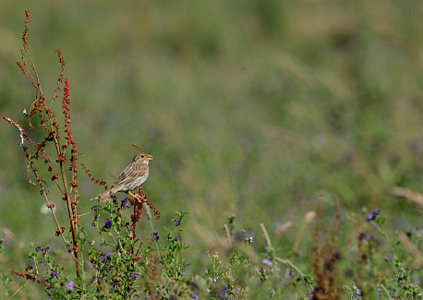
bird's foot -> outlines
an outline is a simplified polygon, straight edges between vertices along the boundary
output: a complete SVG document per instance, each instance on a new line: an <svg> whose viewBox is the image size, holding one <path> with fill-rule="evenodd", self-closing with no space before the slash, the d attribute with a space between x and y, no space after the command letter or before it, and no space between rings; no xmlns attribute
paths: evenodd
<svg viewBox="0 0 423 300"><path fill-rule="evenodd" d="M138 201L138 202L142 202L143 199L142 198L139 194L134 194L129 191L128 190L128 194Z"/></svg>

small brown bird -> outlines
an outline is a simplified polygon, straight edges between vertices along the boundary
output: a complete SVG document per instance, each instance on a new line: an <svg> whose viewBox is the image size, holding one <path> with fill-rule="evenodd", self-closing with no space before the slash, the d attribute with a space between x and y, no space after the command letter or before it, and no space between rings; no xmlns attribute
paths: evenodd
<svg viewBox="0 0 423 300"><path fill-rule="evenodd" d="M145 152L142 152L136 155L135 155L132 161L123 171L118 177L115 181L110 189L101 194L100 200L104 202L110 197L110 193L125 192L131 191L139 187L147 180L149 173L149 161L153 159L153 157Z"/></svg>

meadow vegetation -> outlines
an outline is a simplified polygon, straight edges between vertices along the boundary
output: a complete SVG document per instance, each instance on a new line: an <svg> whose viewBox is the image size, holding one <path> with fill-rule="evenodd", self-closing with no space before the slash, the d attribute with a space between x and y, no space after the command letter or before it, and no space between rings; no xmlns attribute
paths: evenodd
<svg viewBox="0 0 423 300"><path fill-rule="evenodd" d="M423 299L421 210L422 206L423 136L421 132L423 121L423 41L420 28L423 5L418 1L353 1L349 2L300 0L295 2L271 0L223 1L94 1L44 2L5 1L0 8L0 115L11 118L0 125L1 188L0 215L1 245L0 264L2 297L29 299L61 298L76 299L95 295L100 299L145 298L188 299ZM15 65L21 55L24 10L32 12L29 49L47 100L54 97L57 81L62 85L53 110L62 131L71 115L72 134L65 132L69 186L78 190L78 196L62 202L63 191L49 180L48 199L55 204L55 215L65 234L51 215L40 190L27 182L27 164L15 120L30 132L26 117L40 93ZM146 203L138 221L131 217L135 200L121 193L104 204L88 200L105 190L82 171L83 163L95 177L111 183L136 152L131 143L138 144L155 158L150 165L150 177L139 192ZM43 128L35 128L30 137L39 142L45 138ZM77 217L69 221L68 203L78 206ZM75 250L79 250L85 262L77 272ZM52 172L40 164L40 178L52 178ZM71 229L75 226L80 244L75 248ZM31 120L35 126L43 118L37 110ZM54 147L44 153L55 164ZM55 59L56 47L67 66ZM155 208L160 212L160 220L154 218ZM34 183L38 178L31 168Z"/></svg>

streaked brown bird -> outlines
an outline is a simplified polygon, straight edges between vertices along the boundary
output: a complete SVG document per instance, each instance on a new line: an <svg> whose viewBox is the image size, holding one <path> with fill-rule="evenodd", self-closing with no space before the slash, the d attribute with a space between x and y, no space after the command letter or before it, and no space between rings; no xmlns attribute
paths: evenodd
<svg viewBox="0 0 423 300"><path fill-rule="evenodd" d="M100 200L104 202L110 197L110 193L114 194L118 192L129 192L140 187L147 179L149 174L149 163L153 158L152 156L144 152L142 152L136 155L135 155L132 161L123 171L118 177L115 181L110 189L101 194Z"/></svg>

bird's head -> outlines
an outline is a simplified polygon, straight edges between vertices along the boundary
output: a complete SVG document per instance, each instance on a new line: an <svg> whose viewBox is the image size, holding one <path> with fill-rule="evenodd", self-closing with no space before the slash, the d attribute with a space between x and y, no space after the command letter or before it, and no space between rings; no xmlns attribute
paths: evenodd
<svg viewBox="0 0 423 300"><path fill-rule="evenodd" d="M149 161L153 160L153 156L150 155L144 152L143 152L141 153L140 153L135 156L134 155L133 161L139 161L143 163L148 165Z"/></svg>

